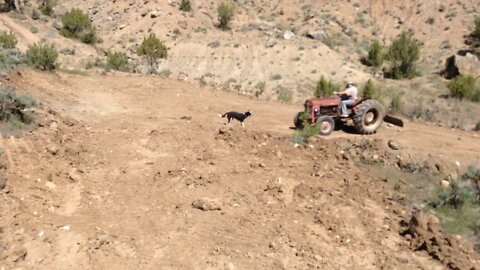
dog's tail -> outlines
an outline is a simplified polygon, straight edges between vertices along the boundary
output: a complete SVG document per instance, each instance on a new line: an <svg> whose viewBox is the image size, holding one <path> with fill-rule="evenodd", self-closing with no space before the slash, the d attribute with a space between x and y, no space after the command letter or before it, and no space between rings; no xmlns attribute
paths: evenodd
<svg viewBox="0 0 480 270"><path fill-rule="evenodd" d="M226 113L222 115L221 113L217 114L222 118L224 118L226 115Z"/></svg>

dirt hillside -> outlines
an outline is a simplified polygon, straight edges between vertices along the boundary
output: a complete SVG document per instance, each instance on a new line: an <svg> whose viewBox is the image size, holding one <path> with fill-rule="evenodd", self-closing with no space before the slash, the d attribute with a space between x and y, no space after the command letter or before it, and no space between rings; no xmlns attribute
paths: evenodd
<svg viewBox="0 0 480 270"><path fill-rule="evenodd" d="M263 101L166 79L123 74L79 76L22 71L12 75L10 82L44 102L36 113L41 120L39 128L19 137L2 136L2 161L6 168L7 187L0 193L0 264L2 269L341 269L349 268L374 269L476 269L480 262L471 245L455 236L445 236L439 232L437 220L424 219L405 236L413 209L396 202L393 188L366 167L355 166L356 160L381 161L384 166L394 166L401 157L406 161L422 161L425 166L455 173L457 160L462 168L480 159L480 139L472 133L410 123L403 129L385 126L374 136L360 136L338 131L334 136L316 139L304 147L294 147L290 124L298 106ZM226 126L218 112L252 109L253 117L247 120L245 129L236 123ZM391 138L403 148L394 151L386 145Z"/></svg>
<svg viewBox="0 0 480 270"><path fill-rule="evenodd" d="M147 71L146 62L137 55L137 48L146 35L154 32L169 48L169 57L160 63L159 72L165 75L249 94L256 94L264 99L276 99L277 93L283 88L294 90L294 102L310 96L312 89L321 75L341 83L351 80L361 84L380 71L362 66L361 60L372 40L378 40L387 47L401 31L412 31L422 45L421 52L420 70L425 75L432 74L444 68L445 58L465 48L463 36L472 31L474 16L479 13L477 0L452 1L381 1L377 0L361 1L299 1L295 2L279 0L271 1L256 0L248 1L235 1L236 11L229 31L220 31L217 26L217 7L220 1L192 0L192 12L179 11L179 1L118 1L70 0L60 2L55 6L56 18L45 17L36 21L29 18L28 11L23 16L0 14L0 21L6 29L11 29L19 33L19 48L25 48L33 42L43 39L56 44L62 52L60 59L64 68L84 69L87 64L97 59L104 60L106 53L115 51L126 52L130 59L134 70L141 73ZM77 6L89 14L102 42L92 47L61 37L55 27L61 26L60 15ZM32 26L38 28L38 33L30 34ZM32 1L32 7L36 8L36 1ZM388 82L386 89L392 86Z"/></svg>

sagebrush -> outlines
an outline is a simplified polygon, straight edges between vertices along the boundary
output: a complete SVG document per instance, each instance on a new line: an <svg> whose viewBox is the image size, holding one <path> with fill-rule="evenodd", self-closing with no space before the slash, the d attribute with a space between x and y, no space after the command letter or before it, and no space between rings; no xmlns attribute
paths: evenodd
<svg viewBox="0 0 480 270"><path fill-rule="evenodd" d="M447 86L450 92L450 96L456 98L460 99L464 99L474 101L480 101L480 90L476 86L475 78L470 75L465 76L461 75L454 78L453 80L449 82Z"/></svg>
<svg viewBox="0 0 480 270"><path fill-rule="evenodd" d="M0 69L1 71L5 70L14 69L21 65L26 63L26 60L25 55L18 50L16 49L5 49L1 48L0 51Z"/></svg>
<svg viewBox="0 0 480 270"><path fill-rule="evenodd" d="M115 70L124 71L128 71L129 69L128 57L125 53L121 52L115 52L108 54L107 61L107 66Z"/></svg>
<svg viewBox="0 0 480 270"><path fill-rule="evenodd" d="M277 99L280 101L288 103L292 102L293 98L293 92L291 89L284 87L280 87L278 90L277 95Z"/></svg>
<svg viewBox="0 0 480 270"><path fill-rule="evenodd" d="M378 67L382 66L382 65L384 61L384 56L383 47L378 40L375 40L370 46L368 50L368 54L365 60L366 64L370 66Z"/></svg>
<svg viewBox="0 0 480 270"><path fill-rule="evenodd" d="M37 102L33 97L29 96L17 96L11 88L7 87L0 87L0 121L5 122L11 123L15 123L15 124L19 122L24 124L28 124L32 122L33 118L26 109L36 106Z"/></svg>
<svg viewBox="0 0 480 270"><path fill-rule="evenodd" d="M167 58L168 54L168 50L166 46L157 38L155 34L152 33L147 37L143 40L140 46L137 51L137 55L145 57L147 61L150 68L150 73L155 73L157 68L158 60L159 59Z"/></svg>
<svg viewBox="0 0 480 270"><path fill-rule="evenodd" d="M40 14L37 9L33 9L31 13L31 18L34 20L39 20L40 18Z"/></svg>
<svg viewBox="0 0 480 270"><path fill-rule="evenodd" d="M95 28L94 28L88 15L81 10L77 8L73 8L65 13L62 17L62 21L63 27L60 31L60 34L68 38L73 38L78 39L83 42L87 44L94 44L97 40Z"/></svg>
<svg viewBox="0 0 480 270"><path fill-rule="evenodd" d="M5 49L11 49L15 48L17 44L17 40L16 36L13 32L9 31L10 32L2 31L4 32L0 32L0 46Z"/></svg>
<svg viewBox="0 0 480 270"><path fill-rule="evenodd" d="M192 8L191 3L191 1L189 0L181 0L180 5L180 10L187 12L190 12Z"/></svg>
<svg viewBox="0 0 480 270"><path fill-rule="evenodd" d="M474 25L474 30L472 34L475 37L480 39L480 16L478 16L475 18Z"/></svg>
<svg viewBox="0 0 480 270"><path fill-rule="evenodd" d="M302 144L307 143L310 138L315 135L319 134L320 130L319 126L310 124L311 123L304 122L304 126L302 130L296 131L293 136L293 140L295 143Z"/></svg>
<svg viewBox="0 0 480 270"><path fill-rule="evenodd" d="M390 63L390 75L395 79L409 79L415 77L417 74L416 63L420 57L420 46L417 40L413 38L413 34L404 31L393 41L388 50L386 57Z"/></svg>
<svg viewBox="0 0 480 270"><path fill-rule="evenodd" d="M231 21L234 15L235 10L235 6L233 4L224 2L219 5L217 9L218 14L219 26L221 29L225 30L229 28L230 21Z"/></svg>
<svg viewBox="0 0 480 270"><path fill-rule="evenodd" d="M44 43L34 43L28 47L26 54L27 62L31 67L42 70L46 71L50 71L55 69L57 65L56 60L57 62L58 56L58 52L54 45L52 44L49 45Z"/></svg>
<svg viewBox="0 0 480 270"><path fill-rule="evenodd" d="M43 0L39 8L42 13L43 14L47 16L48 16L52 17L54 14L54 7L56 3L56 1L54 0Z"/></svg>
<svg viewBox="0 0 480 270"><path fill-rule="evenodd" d="M381 87L376 86L370 78L365 85L362 90L362 97L365 98L371 98L379 100L381 99L382 92L380 88Z"/></svg>

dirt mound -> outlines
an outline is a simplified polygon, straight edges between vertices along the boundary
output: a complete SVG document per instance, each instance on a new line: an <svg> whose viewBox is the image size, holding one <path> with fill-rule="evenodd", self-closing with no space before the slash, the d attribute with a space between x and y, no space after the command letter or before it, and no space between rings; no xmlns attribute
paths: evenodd
<svg viewBox="0 0 480 270"><path fill-rule="evenodd" d="M439 261L450 269L478 269L478 264L477 264L479 256L475 252L472 245L458 237L454 236L446 236L441 233L439 221L436 217L420 213L418 213L411 218L408 222L404 221L403 224L407 227L406 231L402 233L410 242L410 246L414 251L421 252L425 252L434 259Z"/></svg>

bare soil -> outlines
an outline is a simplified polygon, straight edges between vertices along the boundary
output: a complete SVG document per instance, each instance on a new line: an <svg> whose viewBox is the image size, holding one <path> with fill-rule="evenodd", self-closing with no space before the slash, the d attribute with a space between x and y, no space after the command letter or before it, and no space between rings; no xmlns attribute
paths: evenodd
<svg viewBox="0 0 480 270"><path fill-rule="evenodd" d="M21 136L3 136L0 142L7 186L0 192L0 269L344 269L348 268L363 269L475 269L480 261L470 244L460 238L444 236L433 220L416 230L407 225L412 216L412 209L394 201L392 187L364 167L355 165L355 156L395 167L399 158L408 161L423 161L427 167L454 174L480 159L480 139L475 133L407 122L403 130L385 125L373 136L364 136L337 131L332 136L313 139L309 144L296 148L291 140L293 119L300 106L264 101L157 77L122 74L80 76L22 71L12 75L11 82L20 90L33 95L44 104L36 111L40 127ZM248 109L253 113L243 129L237 121L228 125L217 114L232 110L243 111ZM387 142L392 139L402 146L401 150L388 149ZM438 241L432 242L432 233Z"/></svg>

